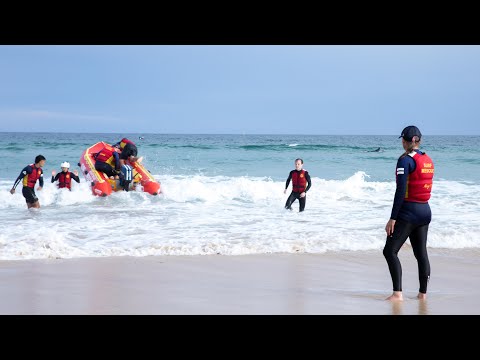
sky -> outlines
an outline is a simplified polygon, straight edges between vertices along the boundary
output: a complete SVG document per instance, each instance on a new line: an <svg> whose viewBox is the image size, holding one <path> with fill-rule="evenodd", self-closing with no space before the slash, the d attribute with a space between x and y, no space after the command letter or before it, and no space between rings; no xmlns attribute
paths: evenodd
<svg viewBox="0 0 480 360"><path fill-rule="evenodd" d="M259 45L191 45L114 46L100 45L14 46L0 45L0 131L142 133L189 134L252 134L399 135L404 126L417 125L425 135L480 135L480 46L474 45L411 45L287 45L281 46Z"/></svg>

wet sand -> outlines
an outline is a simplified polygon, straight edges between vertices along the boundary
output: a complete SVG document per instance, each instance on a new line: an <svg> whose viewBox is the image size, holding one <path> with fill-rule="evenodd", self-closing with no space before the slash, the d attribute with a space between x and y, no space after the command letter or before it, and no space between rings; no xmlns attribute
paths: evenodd
<svg viewBox="0 0 480 360"><path fill-rule="evenodd" d="M212 255L206 256L118 257L6 261L0 261L0 314L360 314L413 314L480 314L480 253L479 249L461 250L429 250L432 271L427 301L420 301L415 298L418 292L417 265L410 247L406 246L399 252L403 268L403 287L405 300L398 304L383 300L391 294L392 285L387 265L380 251L315 254L276 254L233 256Z"/></svg>

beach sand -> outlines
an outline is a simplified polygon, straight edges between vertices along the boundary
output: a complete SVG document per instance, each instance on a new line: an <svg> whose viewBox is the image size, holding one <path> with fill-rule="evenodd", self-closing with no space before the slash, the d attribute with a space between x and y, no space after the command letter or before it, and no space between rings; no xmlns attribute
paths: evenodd
<svg viewBox="0 0 480 360"><path fill-rule="evenodd" d="M87 258L8 261L0 261L0 314L377 314L381 315L390 314L480 314L480 253L479 249L461 250L429 250L432 271L427 301L420 301L415 298L418 292L417 265L410 246L406 245L399 251L403 269L403 287L405 300L399 304L383 300L391 294L392 285L386 262L381 251L370 251L315 254L271 254L236 256L211 255L207 256L170 256Z"/></svg>

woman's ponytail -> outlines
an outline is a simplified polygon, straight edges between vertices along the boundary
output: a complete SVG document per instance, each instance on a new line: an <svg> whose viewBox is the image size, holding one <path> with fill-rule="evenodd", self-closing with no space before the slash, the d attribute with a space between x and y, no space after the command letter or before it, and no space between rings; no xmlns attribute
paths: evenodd
<svg viewBox="0 0 480 360"><path fill-rule="evenodd" d="M407 148L405 154L407 155L413 151L420 143L420 140L418 136L413 136L411 142L407 142Z"/></svg>

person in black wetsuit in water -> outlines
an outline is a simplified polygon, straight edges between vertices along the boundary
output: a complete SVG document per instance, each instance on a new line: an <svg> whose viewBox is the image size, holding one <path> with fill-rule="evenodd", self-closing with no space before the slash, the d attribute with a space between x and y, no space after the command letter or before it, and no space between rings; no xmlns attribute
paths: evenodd
<svg viewBox="0 0 480 360"><path fill-rule="evenodd" d="M11 194L14 194L17 186L21 181L23 185L22 194L26 200L27 208L40 208L40 204L38 199L35 193L35 186L38 179L39 184L38 191L42 190L44 183L43 172L42 168L46 162L46 158L42 155L38 155L35 159L35 163L26 166L21 172L10 191Z"/></svg>
<svg viewBox="0 0 480 360"><path fill-rule="evenodd" d="M385 300L398 301L403 300L402 287L402 268L397 254L408 237L417 260L420 286L417 298L421 300L426 299L427 285L430 278L430 265L426 246L428 229L432 214L428 203L431 193L434 171L433 161L428 155L418 149L422 134L416 126L407 126L400 135L405 153L401 155L397 162L396 173L396 190L391 215L389 220L385 227L387 238L383 253L387 261L393 285L393 293Z"/></svg>
<svg viewBox="0 0 480 360"><path fill-rule="evenodd" d="M55 170L52 171L52 175L51 182L53 183L58 180L58 188L67 188L71 191L72 178L75 182L80 183L80 179L78 176L78 171L76 170L75 169L73 173L69 171L70 165L70 163L66 162L62 162L61 167L62 171L61 172L57 174Z"/></svg>
<svg viewBox="0 0 480 360"><path fill-rule="evenodd" d="M311 179L309 174L307 170L302 169L303 165L303 160L298 157L295 161L295 168L297 169L291 171L287 180L285 188L284 193L285 194L289 185L290 181L292 181L292 191L286 202L285 207L287 209L292 210L291 207L292 203L297 199L299 200L299 212L304 211L306 202L306 192L310 189L311 185Z"/></svg>

